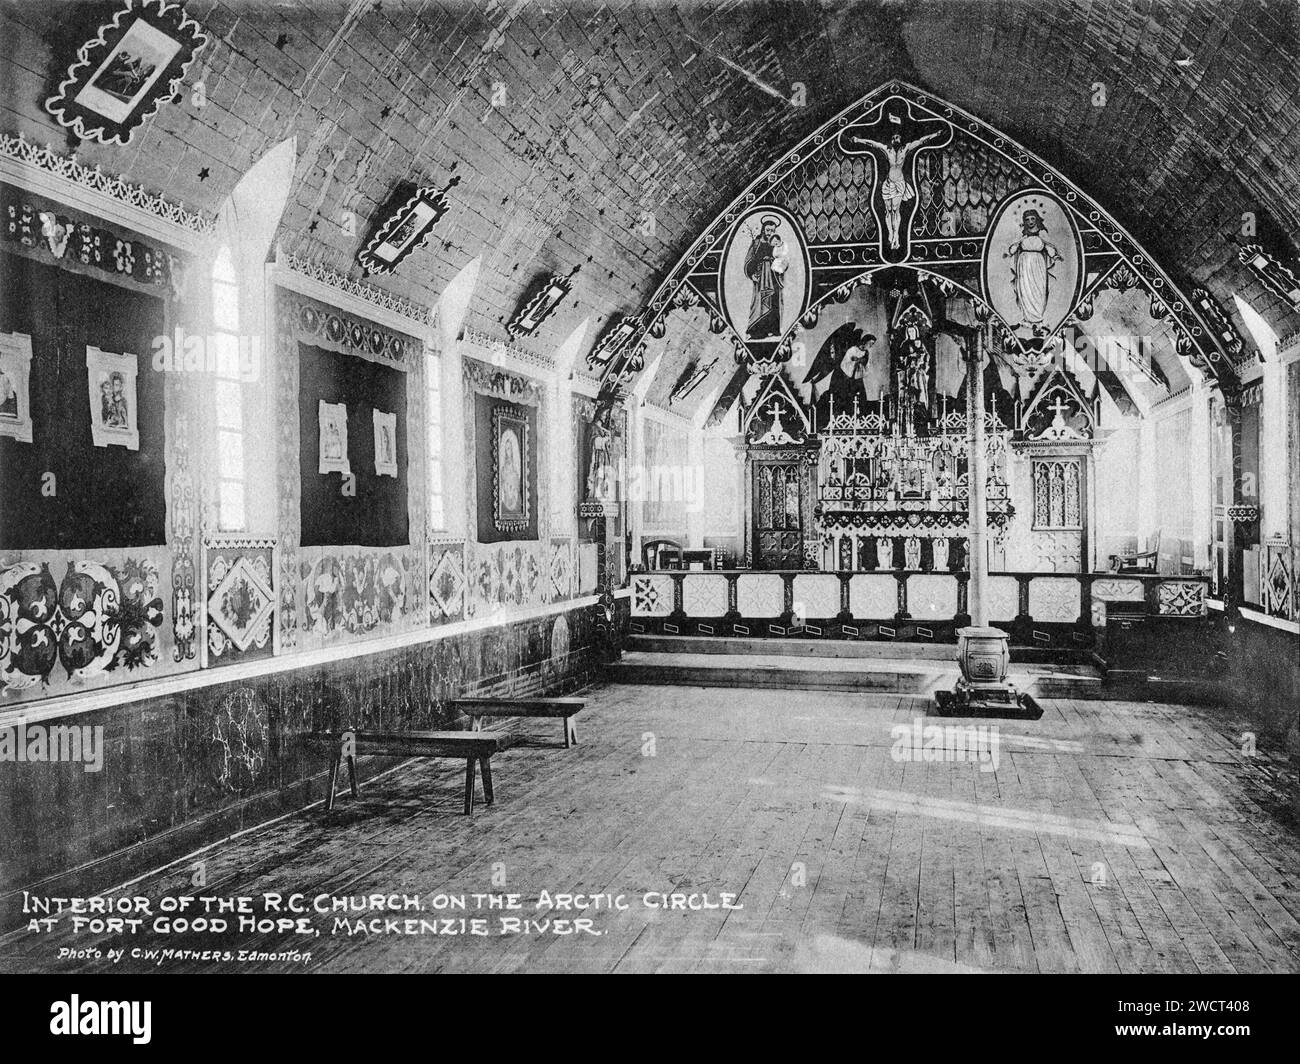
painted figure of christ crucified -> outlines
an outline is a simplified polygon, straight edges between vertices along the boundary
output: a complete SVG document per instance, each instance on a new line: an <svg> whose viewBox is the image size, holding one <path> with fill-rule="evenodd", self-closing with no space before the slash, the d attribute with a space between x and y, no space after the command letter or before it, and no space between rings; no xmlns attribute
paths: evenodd
<svg viewBox="0 0 1300 1064"><path fill-rule="evenodd" d="M905 168L911 153L924 144L944 136L947 130L938 130L905 143L897 130L892 133L887 143L870 137L850 136L849 141L865 148L875 148L883 153L889 164L889 171L880 189L885 208L887 232L890 249L900 249L901 208L903 203L915 197L915 190L907 179ZM899 121L892 116L890 120Z"/></svg>

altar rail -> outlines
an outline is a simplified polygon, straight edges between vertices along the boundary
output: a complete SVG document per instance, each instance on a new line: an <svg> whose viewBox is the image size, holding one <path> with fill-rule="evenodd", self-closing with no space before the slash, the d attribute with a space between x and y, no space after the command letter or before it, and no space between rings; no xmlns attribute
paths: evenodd
<svg viewBox="0 0 1300 1064"><path fill-rule="evenodd" d="M921 571L837 572L729 570L721 571L661 571L632 574L632 631L697 635L788 636L925 641L955 641L955 630L970 623L968 608L969 573ZM1182 621L1206 618L1209 584L1207 578L1110 574L992 573L988 582L988 621L1011 632L1013 642L1025 645L1094 647L1099 632L1115 617L1148 617Z"/></svg>

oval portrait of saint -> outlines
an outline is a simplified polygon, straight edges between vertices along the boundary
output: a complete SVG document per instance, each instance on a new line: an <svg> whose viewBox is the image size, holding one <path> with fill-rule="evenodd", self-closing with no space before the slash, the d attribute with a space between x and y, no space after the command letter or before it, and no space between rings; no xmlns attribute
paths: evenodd
<svg viewBox="0 0 1300 1064"><path fill-rule="evenodd" d="M803 315L807 305L810 271L805 244L798 227L791 216L779 207L759 206L742 216L732 230L724 246L719 281L719 300L734 332L746 342L774 343L780 340Z"/></svg>
<svg viewBox="0 0 1300 1064"><path fill-rule="evenodd" d="M1083 278L1081 243L1072 213L1047 191L1024 191L1009 198L997 210L990 225L985 248L982 275L985 298L1018 337L1029 340L1054 333L1077 302Z"/></svg>

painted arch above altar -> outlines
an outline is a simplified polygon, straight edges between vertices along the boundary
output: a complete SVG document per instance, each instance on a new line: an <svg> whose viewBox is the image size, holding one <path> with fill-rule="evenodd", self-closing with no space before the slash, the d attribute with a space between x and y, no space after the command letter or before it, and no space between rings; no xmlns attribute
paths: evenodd
<svg viewBox="0 0 1300 1064"><path fill-rule="evenodd" d="M914 86L892 81L870 93L813 132L764 171L701 233L639 313L625 318L618 336L589 355L610 394L642 370L648 339L663 337L675 312L707 313L710 331L730 340L738 364L765 375L790 359L792 343L803 329L815 325L823 305L844 302L877 271L907 267L989 309L1004 339L1033 355L1068 340L1066 331L1089 321L1097 307L1140 292L1147 318L1170 335L1175 353L1213 381L1232 386L1236 369L1214 308L1187 298L1169 276L1108 212L1055 168L980 119Z"/></svg>

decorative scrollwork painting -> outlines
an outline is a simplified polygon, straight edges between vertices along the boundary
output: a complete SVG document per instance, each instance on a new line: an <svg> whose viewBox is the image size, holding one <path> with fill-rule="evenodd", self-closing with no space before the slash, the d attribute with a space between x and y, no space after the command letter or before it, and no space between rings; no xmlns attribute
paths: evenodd
<svg viewBox="0 0 1300 1064"><path fill-rule="evenodd" d="M189 18L180 4L157 0L126 0L121 10L80 48L56 94L46 101L46 110L82 139L126 145L137 128L166 101L174 99L191 63L208 40L197 22Z"/></svg>

